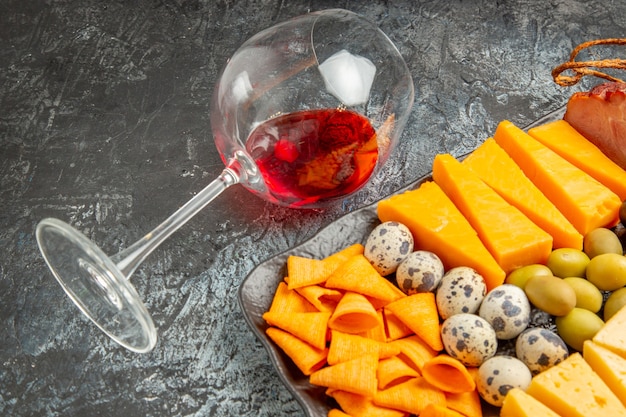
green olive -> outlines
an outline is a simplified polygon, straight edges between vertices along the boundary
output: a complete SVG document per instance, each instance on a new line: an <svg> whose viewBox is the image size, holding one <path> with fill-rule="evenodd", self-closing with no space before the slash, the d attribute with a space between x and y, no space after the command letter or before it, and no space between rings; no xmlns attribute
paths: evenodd
<svg viewBox="0 0 626 417"><path fill-rule="evenodd" d="M547 266L540 264L532 264L522 267L518 268L513 271L507 276L505 281L506 283L515 285L523 289L530 278L537 275L551 276L553 275L551 271Z"/></svg>
<svg viewBox="0 0 626 417"><path fill-rule="evenodd" d="M563 278L570 277L585 277L585 271L590 260L587 254L580 250L569 248L560 248L551 252L547 261L547 265L555 276Z"/></svg>
<svg viewBox="0 0 626 417"><path fill-rule="evenodd" d="M594 257L589 263L586 272L587 279L601 290L608 291L613 291L626 286L626 257L613 253L607 253Z"/></svg>
<svg viewBox="0 0 626 417"><path fill-rule="evenodd" d="M606 253L615 253L623 256L623 251L621 243L617 235L612 230L605 228L596 228L585 235L583 242L584 251L588 256L591 259L598 255Z"/></svg>
<svg viewBox="0 0 626 417"><path fill-rule="evenodd" d="M569 277L562 280L571 286L576 294L576 307L586 309L592 312L596 313L602 308L603 296L600 290L594 285L586 279L578 277Z"/></svg>
<svg viewBox="0 0 626 417"><path fill-rule="evenodd" d="M559 336L571 347L577 351L582 352L584 342L593 338L598 331L603 327L604 321L596 314L588 310L580 308L575 308L566 315L556 318L556 325Z"/></svg>
<svg viewBox="0 0 626 417"><path fill-rule="evenodd" d="M554 316L563 316L570 312L576 305L576 294L573 288L562 279L552 276L546 276L538 275L529 279L526 284L524 290L530 302L536 307Z"/></svg>
<svg viewBox="0 0 626 417"><path fill-rule="evenodd" d="M626 288L621 288L611 293L605 302L604 307L603 316L604 314L604 320L607 321L624 306L626 305Z"/></svg>

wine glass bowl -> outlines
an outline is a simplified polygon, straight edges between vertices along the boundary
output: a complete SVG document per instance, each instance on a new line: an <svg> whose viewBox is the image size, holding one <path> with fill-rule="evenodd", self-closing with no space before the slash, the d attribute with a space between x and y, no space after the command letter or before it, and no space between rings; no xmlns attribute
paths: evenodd
<svg viewBox="0 0 626 417"><path fill-rule="evenodd" d="M347 196L363 187L390 155L408 118L413 101L413 85L410 73L399 52L383 32L362 17L346 10L331 9L298 17L262 31L243 44L227 63L216 85L211 105L211 121L216 147L226 167L219 176L152 231L116 255L109 257L96 245L67 223L51 218L42 220L37 227L36 236L40 251L52 273L78 308L113 340L131 351L143 353L153 349L157 341L157 332L149 313L128 278L153 250L228 187L239 182L260 197L277 204L307 208L322 207L330 201Z"/></svg>
<svg viewBox="0 0 626 417"><path fill-rule="evenodd" d="M211 108L211 122L217 148L226 164L237 154L236 159L247 158L253 170L242 184L261 197L274 203L295 207L321 207L330 200L344 197L360 189L387 159L397 142L413 102L413 82L409 71L401 55L386 35L374 25L359 15L345 10L333 9L300 16L260 32L244 43L234 54L224 69L215 90Z"/></svg>

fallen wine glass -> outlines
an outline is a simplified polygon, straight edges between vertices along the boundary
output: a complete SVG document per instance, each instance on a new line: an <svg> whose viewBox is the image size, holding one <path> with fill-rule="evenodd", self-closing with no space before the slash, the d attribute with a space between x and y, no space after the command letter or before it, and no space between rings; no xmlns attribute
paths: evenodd
<svg viewBox="0 0 626 417"><path fill-rule="evenodd" d="M136 269L154 249L229 186L239 183L260 197L277 204L291 207L316 208L360 190L385 162L394 147L407 120L414 98L413 82L407 66L399 52L387 36L374 25L359 15L342 9L333 9L307 14L278 24L255 35L238 49L225 67L215 88L211 106L211 121L216 147L225 165L220 175L155 229L117 255L109 257L96 245L66 222L51 218L43 219L37 226L36 237L41 252L48 266L65 291L82 312L113 340L131 351L142 353L153 349L157 340L157 333L151 317L129 279Z"/></svg>

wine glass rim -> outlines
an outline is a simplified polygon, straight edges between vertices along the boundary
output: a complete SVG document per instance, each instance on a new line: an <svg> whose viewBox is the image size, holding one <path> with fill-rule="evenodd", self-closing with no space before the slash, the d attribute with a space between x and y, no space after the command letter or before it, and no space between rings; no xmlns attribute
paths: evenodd
<svg viewBox="0 0 626 417"><path fill-rule="evenodd" d="M314 31L319 20L326 15L332 15L341 13L345 16L349 16L354 19L369 26L386 40L393 49L397 56L408 72L408 67L404 59L396 45L382 29L376 24L362 15L353 11L341 8L333 8L329 9L325 9L313 12L309 15L316 15L316 17L311 25L310 36L311 47L318 67L320 64L318 57L314 39Z"/></svg>

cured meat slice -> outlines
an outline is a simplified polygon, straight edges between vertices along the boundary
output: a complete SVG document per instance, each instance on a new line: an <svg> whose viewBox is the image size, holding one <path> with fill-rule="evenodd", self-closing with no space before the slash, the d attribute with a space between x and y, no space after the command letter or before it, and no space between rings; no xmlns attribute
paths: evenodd
<svg viewBox="0 0 626 417"><path fill-rule="evenodd" d="M564 119L579 132L598 147L606 155L622 168L626 170L626 83L616 82L609 82L598 85L588 92L580 92L574 93L568 102Z"/></svg>

